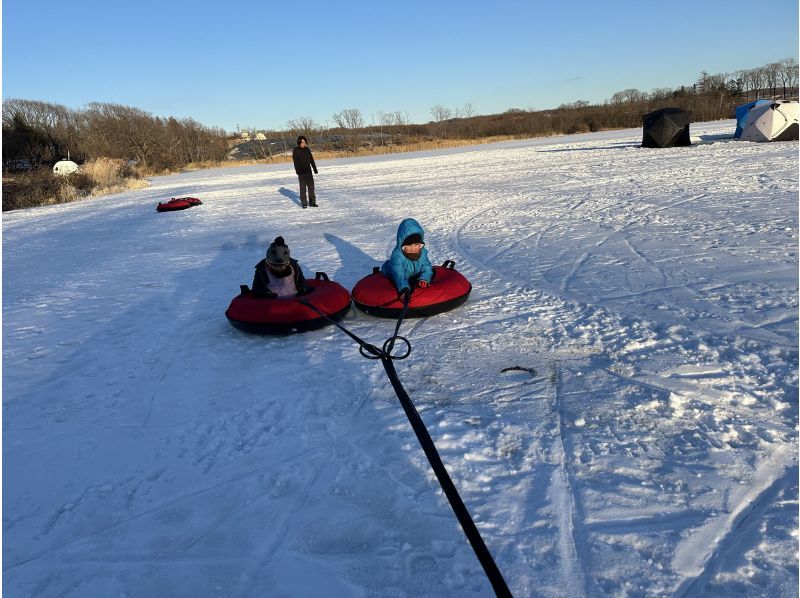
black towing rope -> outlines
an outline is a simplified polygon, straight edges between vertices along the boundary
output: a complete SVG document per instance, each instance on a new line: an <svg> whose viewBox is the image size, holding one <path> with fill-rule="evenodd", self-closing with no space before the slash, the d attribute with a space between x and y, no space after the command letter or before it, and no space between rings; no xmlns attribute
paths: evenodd
<svg viewBox="0 0 800 598"><path fill-rule="evenodd" d="M500 571L446 469L422 419L398 377L393 361L407 358L411 351L410 341L399 334L399 328L407 313L410 297L409 293L404 296L403 309L398 319L393 336L385 341L382 350L368 343L328 316L308 301L299 301L312 309L334 324L359 344L359 351L362 356L375 360L380 359L385 371L435 475L476 555L497 597L513 597ZM392 354L396 340L401 341L407 346L404 353L396 355Z"/></svg>

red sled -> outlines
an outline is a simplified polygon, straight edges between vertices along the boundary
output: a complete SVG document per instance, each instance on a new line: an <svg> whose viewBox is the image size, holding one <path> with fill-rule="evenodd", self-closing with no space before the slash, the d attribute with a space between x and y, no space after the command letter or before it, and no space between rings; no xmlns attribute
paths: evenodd
<svg viewBox="0 0 800 598"><path fill-rule="evenodd" d="M349 291L338 283L329 280L325 272L317 272L314 280L305 280L310 292L302 296L287 298L270 298L254 296L246 285L241 285L241 294L233 299L225 315L233 327L246 332L263 335L281 335L318 329L340 319L349 311L351 299ZM315 309L306 304L314 305Z"/></svg>
<svg viewBox="0 0 800 598"><path fill-rule="evenodd" d="M427 288L414 288L405 317L427 317L448 311L460 306L466 302L472 289L471 283L455 269L455 262L448 260L441 265L433 267L434 273L431 283ZM373 273L361 279L352 290L352 299L356 306L364 312L378 317L395 318L399 317L403 310L403 304L398 295L398 290L390 279L381 272L379 268L375 266Z"/></svg>
<svg viewBox="0 0 800 598"><path fill-rule="evenodd" d="M187 209L194 206L202 205L202 201L197 198L189 197L184 197L182 198L173 198L168 201L163 203L159 202L159 203L156 209L159 212L175 211Z"/></svg>

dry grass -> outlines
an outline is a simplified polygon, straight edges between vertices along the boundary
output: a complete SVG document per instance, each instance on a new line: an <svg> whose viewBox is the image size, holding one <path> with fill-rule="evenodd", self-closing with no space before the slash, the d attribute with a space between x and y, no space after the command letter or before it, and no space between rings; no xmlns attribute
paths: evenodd
<svg viewBox="0 0 800 598"><path fill-rule="evenodd" d="M121 159L99 158L85 162L80 170L94 183L90 192L91 196L99 196L122 192L131 189L139 189L147 187L149 183L141 177L138 172Z"/></svg>

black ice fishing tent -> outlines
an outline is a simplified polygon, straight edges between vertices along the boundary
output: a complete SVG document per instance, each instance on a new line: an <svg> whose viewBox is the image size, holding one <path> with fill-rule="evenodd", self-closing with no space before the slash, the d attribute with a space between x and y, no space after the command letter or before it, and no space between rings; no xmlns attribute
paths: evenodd
<svg viewBox="0 0 800 598"><path fill-rule="evenodd" d="M642 117L643 125L643 136L642 147L650 147L659 148L691 145L689 127L691 120L691 112L682 109L668 107L646 114Z"/></svg>

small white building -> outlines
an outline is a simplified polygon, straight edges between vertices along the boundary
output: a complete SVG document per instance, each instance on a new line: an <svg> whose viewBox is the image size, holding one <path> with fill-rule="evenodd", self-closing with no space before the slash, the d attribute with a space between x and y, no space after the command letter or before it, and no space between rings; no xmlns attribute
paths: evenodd
<svg viewBox="0 0 800 598"><path fill-rule="evenodd" d="M79 167L77 163L65 158L56 163L53 167L53 173L57 175L67 175L78 171Z"/></svg>

